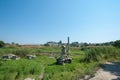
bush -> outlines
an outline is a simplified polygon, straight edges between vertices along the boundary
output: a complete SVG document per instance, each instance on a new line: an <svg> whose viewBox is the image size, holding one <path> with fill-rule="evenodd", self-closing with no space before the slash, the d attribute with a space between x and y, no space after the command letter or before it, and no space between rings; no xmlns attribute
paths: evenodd
<svg viewBox="0 0 120 80"><path fill-rule="evenodd" d="M4 47L5 45L6 44L2 41L0 41L0 48Z"/></svg>
<svg viewBox="0 0 120 80"><path fill-rule="evenodd" d="M114 42L113 45L114 46L120 48L120 40L118 40Z"/></svg>

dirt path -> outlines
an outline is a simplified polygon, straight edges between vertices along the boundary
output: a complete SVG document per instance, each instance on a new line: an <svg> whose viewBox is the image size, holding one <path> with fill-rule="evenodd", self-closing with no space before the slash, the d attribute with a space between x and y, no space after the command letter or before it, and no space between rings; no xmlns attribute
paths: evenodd
<svg viewBox="0 0 120 80"><path fill-rule="evenodd" d="M120 80L120 62L107 62L102 66L104 67L100 69L95 73L95 77L94 77L88 80Z"/></svg>

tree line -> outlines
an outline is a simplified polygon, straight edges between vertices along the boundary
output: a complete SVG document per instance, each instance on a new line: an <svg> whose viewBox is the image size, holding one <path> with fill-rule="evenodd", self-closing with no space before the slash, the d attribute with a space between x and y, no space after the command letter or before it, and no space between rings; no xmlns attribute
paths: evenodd
<svg viewBox="0 0 120 80"><path fill-rule="evenodd" d="M75 42L70 43L70 46L76 47L80 47L93 46L114 46L120 48L120 40L116 40L116 41L107 42L103 43L85 43L87 42L83 43ZM68 43L62 43L62 41L57 42L51 41L48 42L43 45L46 46L55 46L66 45ZM10 43L5 43L4 41L0 41L0 48L4 47ZM12 45L16 43L12 42ZM19 45L17 42L16 45Z"/></svg>

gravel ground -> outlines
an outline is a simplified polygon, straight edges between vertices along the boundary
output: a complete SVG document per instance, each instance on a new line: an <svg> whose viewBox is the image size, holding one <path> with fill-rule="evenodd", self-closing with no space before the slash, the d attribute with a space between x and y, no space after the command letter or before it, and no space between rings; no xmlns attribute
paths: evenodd
<svg viewBox="0 0 120 80"><path fill-rule="evenodd" d="M96 72L94 77L88 80L120 80L120 62L107 62L103 65L104 67L100 69Z"/></svg>

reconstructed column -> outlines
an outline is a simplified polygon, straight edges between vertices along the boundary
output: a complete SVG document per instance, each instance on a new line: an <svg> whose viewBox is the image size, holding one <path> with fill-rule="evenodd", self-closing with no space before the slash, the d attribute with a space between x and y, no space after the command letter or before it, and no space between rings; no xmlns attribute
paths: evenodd
<svg viewBox="0 0 120 80"><path fill-rule="evenodd" d="M70 38L68 37L67 49L67 55L71 54L70 53Z"/></svg>

